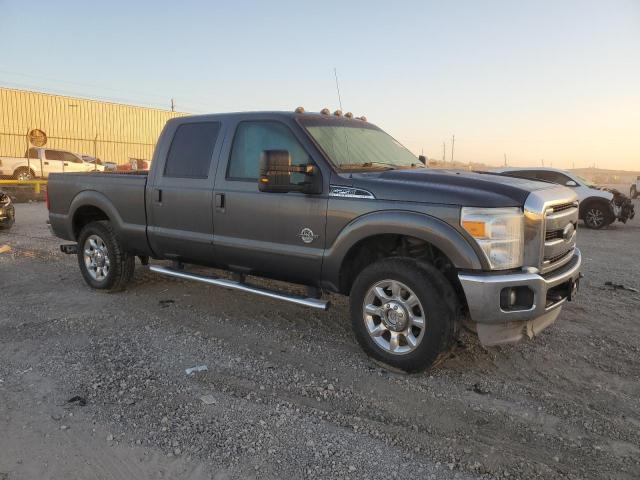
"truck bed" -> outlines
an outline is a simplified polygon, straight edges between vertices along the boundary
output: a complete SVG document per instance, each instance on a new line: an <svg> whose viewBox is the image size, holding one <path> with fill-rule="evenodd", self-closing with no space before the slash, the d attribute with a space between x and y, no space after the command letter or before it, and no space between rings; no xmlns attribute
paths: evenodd
<svg viewBox="0 0 640 480"><path fill-rule="evenodd" d="M53 174L49 175L48 191L51 227L55 234L67 240L75 241L77 225L76 219L89 209L100 209L107 217L121 231L123 240L134 250L147 255L149 250L146 235L146 219L145 192L148 175L144 172L109 173L91 172L89 173L75 173Z"/></svg>

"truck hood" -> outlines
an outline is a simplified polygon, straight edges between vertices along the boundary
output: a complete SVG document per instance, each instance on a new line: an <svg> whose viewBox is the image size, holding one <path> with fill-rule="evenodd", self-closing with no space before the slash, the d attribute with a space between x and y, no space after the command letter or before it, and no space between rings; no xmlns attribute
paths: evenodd
<svg viewBox="0 0 640 480"><path fill-rule="evenodd" d="M345 180L351 180L351 186L368 190L378 199L427 203L482 207L494 207L523 206L528 195L533 191L559 187L554 184L498 175L490 173L447 170L421 169L393 170L379 172L355 173L348 176L340 175Z"/></svg>

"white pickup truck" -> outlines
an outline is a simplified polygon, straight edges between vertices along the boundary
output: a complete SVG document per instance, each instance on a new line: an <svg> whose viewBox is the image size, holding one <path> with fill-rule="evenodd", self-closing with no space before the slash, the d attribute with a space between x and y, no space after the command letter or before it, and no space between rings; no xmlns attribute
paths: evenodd
<svg viewBox="0 0 640 480"><path fill-rule="evenodd" d="M84 161L80 155L68 151L45 148L39 148L31 147L27 152L27 157L0 157L0 176L10 176L18 180L30 180L37 177L47 178L50 173L79 172L86 172L95 170L102 171L105 169L102 165L98 165Z"/></svg>

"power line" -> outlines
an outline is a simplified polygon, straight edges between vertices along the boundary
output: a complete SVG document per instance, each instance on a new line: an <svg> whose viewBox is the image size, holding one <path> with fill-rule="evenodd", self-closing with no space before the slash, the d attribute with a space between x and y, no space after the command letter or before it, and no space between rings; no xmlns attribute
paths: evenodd
<svg viewBox="0 0 640 480"><path fill-rule="evenodd" d="M126 94L145 97L148 99L154 98L162 101L136 100L131 100L131 98L115 97L90 94L91 95L72 93L67 90L58 88L44 87L38 85L19 83L21 82L4 81L3 83L21 88L50 91L57 94L81 97L103 99L107 101L113 101L117 103L129 103L145 105L154 105L154 108L166 109L166 100L169 95L156 93L145 91L128 90ZM122 89L96 84L77 82L16 72L0 69L0 74L16 76L47 82L97 89L106 91L122 93ZM199 111L211 111L211 108L205 110L201 110L204 101L212 107L217 104L216 110L220 108L220 104L210 98L194 97L185 92L178 91L172 93L178 93L190 103L200 105Z"/></svg>

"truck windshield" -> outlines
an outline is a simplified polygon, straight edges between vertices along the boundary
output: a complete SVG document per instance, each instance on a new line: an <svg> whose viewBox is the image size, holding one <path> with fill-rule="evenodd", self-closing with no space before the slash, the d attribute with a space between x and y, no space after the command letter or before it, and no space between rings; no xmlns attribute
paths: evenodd
<svg viewBox="0 0 640 480"><path fill-rule="evenodd" d="M578 175L575 175L575 177L579 179L585 186L590 187L595 187L596 185L590 181Z"/></svg>
<svg viewBox="0 0 640 480"><path fill-rule="evenodd" d="M329 157L333 164L341 171L366 171L411 168L424 168L423 164L411 152L385 132L372 125L364 123L359 120L339 119L330 118L326 119L310 118L300 121L304 127Z"/></svg>

